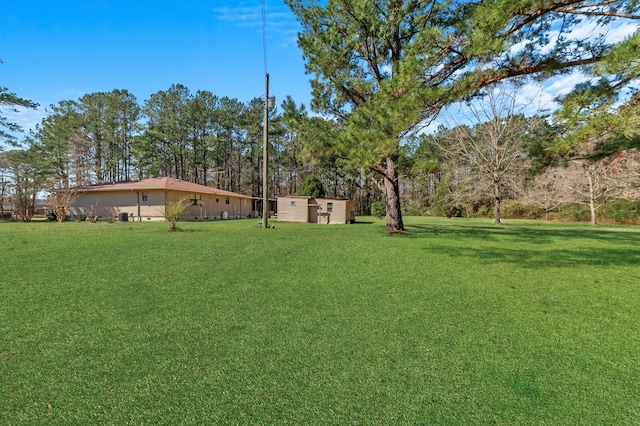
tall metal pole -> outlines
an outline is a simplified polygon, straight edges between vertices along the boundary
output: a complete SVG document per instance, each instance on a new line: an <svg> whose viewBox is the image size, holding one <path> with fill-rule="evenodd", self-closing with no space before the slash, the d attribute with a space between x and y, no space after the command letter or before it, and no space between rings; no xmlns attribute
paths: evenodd
<svg viewBox="0 0 640 426"><path fill-rule="evenodd" d="M269 74L266 72L265 79L265 83L266 87L265 94L264 121L263 119L263 205L262 228L268 228L269 207L268 192L268 125L269 103Z"/></svg>

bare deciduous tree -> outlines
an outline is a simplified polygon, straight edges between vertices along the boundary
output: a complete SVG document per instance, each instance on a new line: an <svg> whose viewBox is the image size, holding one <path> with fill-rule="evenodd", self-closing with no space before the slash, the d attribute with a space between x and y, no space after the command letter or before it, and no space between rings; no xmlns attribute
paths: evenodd
<svg viewBox="0 0 640 426"><path fill-rule="evenodd" d="M616 188L608 178L608 175L610 171L609 162L605 159L598 160L594 159L583 159L571 161L567 167L562 170L563 178L563 184L568 191L566 201L575 203L588 205L590 212L590 222L593 226L597 225L597 211L605 204L607 199L613 194Z"/></svg>
<svg viewBox="0 0 640 426"><path fill-rule="evenodd" d="M472 198L489 197L493 200L495 224L501 225L501 202L505 192L518 186L528 165L524 150L527 135L535 124L535 118L527 118L522 114L518 114L515 93L510 91L491 89L483 98L468 104L465 112L455 116L451 115L450 121L456 126L449 131L442 132L436 139L436 143L442 150L447 161L458 176L463 173L466 177L465 184L459 186Z"/></svg>
<svg viewBox="0 0 640 426"><path fill-rule="evenodd" d="M558 170L554 168L549 168L542 173L535 176L530 184L524 191L522 200L527 204L542 208L545 212L545 220L549 220L549 216L550 212L558 207L566 201L566 189L563 178L562 173Z"/></svg>
<svg viewBox="0 0 640 426"><path fill-rule="evenodd" d="M56 216L56 220L59 222L64 222L69 214L71 206L77 197L78 193L78 188L66 188L61 188L54 191L49 200L51 205L51 208Z"/></svg>
<svg viewBox="0 0 640 426"><path fill-rule="evenodd" d="M614 182L618 190L616 195L626 198L635 199L640 198L640 152L636 149L630 149L619 152L611 161L610 168L611 168L609 176L612 182Z"/></svg>

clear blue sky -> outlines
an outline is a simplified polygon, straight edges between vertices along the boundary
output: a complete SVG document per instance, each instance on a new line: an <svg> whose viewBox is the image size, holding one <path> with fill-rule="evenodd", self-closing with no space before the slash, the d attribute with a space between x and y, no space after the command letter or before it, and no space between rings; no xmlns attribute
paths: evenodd
<svg viewBox="0 0 640 426"><path fill-rule="evenodd" d="M263 51L262 4L260 0L235 1L221 0L150 1L145 0L3 0L0 11L0 86L41 105L40 111L28 111L18 115L4 114L28 129L45 116L44 108L61 100L77 99L87 93L125 89L134 94L140 104L155 92L168 89L174 83L184 84L194 93L198 90L208 90L219 96L226 96L245 101L264 95L265 68ZM278 105L288 94L298 103L310 104L310 76L305 75L303 58L295 42L299 26L293 14L281 0L266 0L268 69L270 76L270 94L276 97Z"/></svg>
<svg viewBox="0 0 640 426"><path fill-rule="evenodd" d="M178 83L186 85L194 94L197 90L208 90L219 96L228 96L244 102L264 94L264 66L262 26L262 2L258 0L186 0L182 1L116 0L2 0L0 11L0 75L0 86L41 105L39 110L14 114L3 110L4 115L28 130L46 116L45 108L62 100L77 99L87 93L126 88L142 103L152 94ZM278 106L288 94L298 103L310 104L310 76L305 74L301 51L297 48L296 39L300 27L292 13L282 0L266 0L268 70L271 82L270 94L276 97ZM583 76L577 72L545 83L543 87L531 85L520 90L522 104L552 106L554 97L568 92ZM639 28L634 22L622 22L603 30L611 42L619 41ZM576 28L574 38L583 39L602 33L603 29L591 24Z"/></svg>

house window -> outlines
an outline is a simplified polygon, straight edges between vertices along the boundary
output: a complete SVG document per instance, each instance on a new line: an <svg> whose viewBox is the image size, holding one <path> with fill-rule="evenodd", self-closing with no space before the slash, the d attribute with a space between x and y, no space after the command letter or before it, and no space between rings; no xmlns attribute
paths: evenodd
<svg viewBox="0 0 640 426"><path fill-rule="evenodd" d="M327 203L327 212L330 213L332 212L333 208L333 204L334 203L331 202Z"/></svg>
<svg viewBox="0 0 640 426"><path fill-rule="evenodd" d="M142 192L142 200L143 202L147 202L148 200L148 192Z"/></svg>
<svg viewBox="0 0 640 426"><path fill-rule="evenodd" d="M219 201L218 197L217 199L216 197L215 202L218 203Z"/></svg>
<svg viewBox="0 0 640 426"><path fill-rule="evenodd" d="M201 199L201 194L191 194L190 197L190 204L194 206L197 205L198 205L198 203Z"/></svg>
<svg viewBox="0 0 640 426"><path fill-rule="evenodd" d="M290 202L290 206L295 206L296 204L295 200L291 200Z"/></svg>
<svg viewBox="0 0 640 426"><path fill-rule="evenodd" d="M225 200L225 204L230 204L230 200L229 197L226 197Z"/></svg>

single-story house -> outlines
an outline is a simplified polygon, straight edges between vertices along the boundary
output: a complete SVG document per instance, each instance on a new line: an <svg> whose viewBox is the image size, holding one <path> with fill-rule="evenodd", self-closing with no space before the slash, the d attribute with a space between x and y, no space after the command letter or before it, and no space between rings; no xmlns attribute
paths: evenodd
<svg viewBox="0 0 640 426"><path fill-rule="evenodd" d="M281 197L277 197L277 204L278 220L288 222L318 223L327 224L347 224L355 221L355 202L350 200L336 199L317 198L302 196L285 196Z"/></svg>
<svg viewBox="0 0 640 426"><path fill-rule="evenodd" d="M184 220L206 220L256 217L256 212L252 210L252 198L245 195L192 183L168 177L129 182L124 182L94 185L78 188L77 197L72 204L70 210L70 216L77 218L83 215L97 215L99 220L135 220L139 221L158 220L163 220L163 210L166 202L177 201L184 197L190 202L185 212Z"/></svg>

